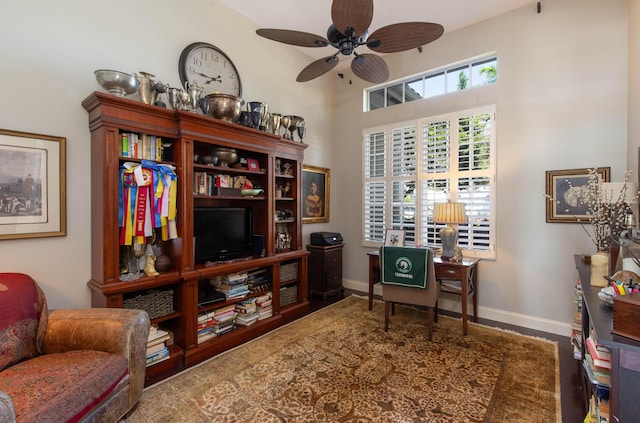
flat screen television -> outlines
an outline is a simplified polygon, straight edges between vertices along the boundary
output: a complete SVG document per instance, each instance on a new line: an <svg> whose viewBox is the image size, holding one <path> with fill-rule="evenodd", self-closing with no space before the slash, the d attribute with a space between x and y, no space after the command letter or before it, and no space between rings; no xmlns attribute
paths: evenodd
<svg viewBox="0 0 640 423"><path fill-rule="evenodd" d="M252 209L237 207L199 207L194 209L195 264L202 264L209 262L223 261L247 257L251 256L252 226Z"/></svg>

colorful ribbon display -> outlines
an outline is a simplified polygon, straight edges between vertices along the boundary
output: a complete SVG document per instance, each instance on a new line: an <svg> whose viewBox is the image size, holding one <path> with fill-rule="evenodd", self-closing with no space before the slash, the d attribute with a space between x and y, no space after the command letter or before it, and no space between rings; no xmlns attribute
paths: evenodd
<svg viewBox="0 0 640 423"><path fill-rule="evenodd" d="M145 242L144 238L152 236L154 228L160 228L161 237L163 241L178 238L176 223L177 209L177 177L174 166L143 160L139 163L126 162L120 168L119 201L120 245L132 245L133 237L139 237L139 242Z"/></svg>

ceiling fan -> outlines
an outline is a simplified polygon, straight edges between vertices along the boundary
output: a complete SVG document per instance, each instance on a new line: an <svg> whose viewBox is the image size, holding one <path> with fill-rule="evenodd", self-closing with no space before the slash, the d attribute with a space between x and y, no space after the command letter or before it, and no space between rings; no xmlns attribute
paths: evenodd
<svg viewBox="0 0 640 423"><path fill-rule="evenodd" d="M389 70L384 60L375 54L358 54L355 49L365 44L369 49L379 53L394 53L420 47L437 39L443 34L444 30L441 24L422 22L407 22L388 25L378 29L369 36L368 29L373 17L373 0L333 0L331 11L332 22L327 31L327 38L306 32L281 29L257 29L256 34L272 40L292 45L306 47L325 47L330 45L339 50L335 54L316 60L303 69L296 78L297 82L306 82L316 78L331 70L339 63L338 54L354 57L351 62L351 70L360 78L373 83L385 82L389 76Z"/></svg>

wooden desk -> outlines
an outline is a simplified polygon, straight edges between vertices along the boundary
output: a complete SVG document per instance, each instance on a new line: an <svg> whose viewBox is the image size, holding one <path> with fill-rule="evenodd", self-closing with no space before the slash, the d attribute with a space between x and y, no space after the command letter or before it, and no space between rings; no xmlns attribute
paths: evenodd
<svg viewBox="0 0 640 423"><path fill-rule="evenodd" d="M434 257L434 266L437 280L455 280L460 281L461 286L459 290L445 285L441 285L441 291L461 295L462 298L461 311L463 326L463 334L467 335L467 305L468 297L472 295L473 309L473 321L477 323L478 319L477 308L477 299L478 275L477 265L480 259L472 258L464 258L462 262L454 262L444 261L439 257ZM369 310L372 310L373 296L373 288L375 284L380 282L380 267L379 250L368 252L369 260L369 288L368 292L369 306Z"/></svg>

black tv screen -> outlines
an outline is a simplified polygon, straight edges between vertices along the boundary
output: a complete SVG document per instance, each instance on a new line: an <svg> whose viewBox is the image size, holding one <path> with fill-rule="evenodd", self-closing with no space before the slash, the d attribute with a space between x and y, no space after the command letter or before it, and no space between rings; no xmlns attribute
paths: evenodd
<svg viewBox="0 0 640 423"><path fill-rule="evenodd" d="M202 264L207 262L224 261L251 256L252 224L252 208L215 208L217 207L207 208L194 208L195 264Z"/></svg>

